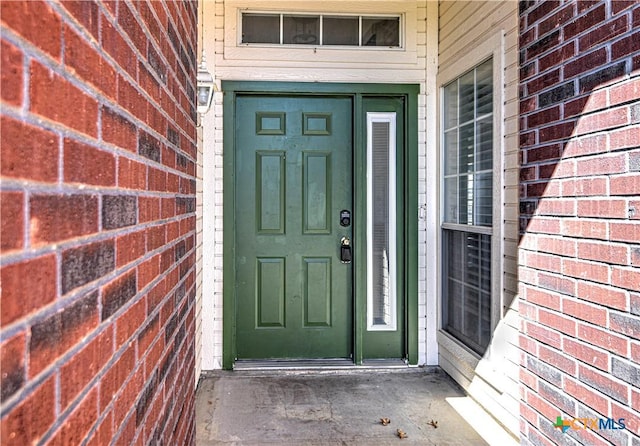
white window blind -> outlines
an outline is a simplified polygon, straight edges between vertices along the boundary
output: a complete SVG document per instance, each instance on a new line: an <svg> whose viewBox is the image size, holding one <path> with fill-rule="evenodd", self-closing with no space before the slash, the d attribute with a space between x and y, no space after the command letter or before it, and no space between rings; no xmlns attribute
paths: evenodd
<svg viewBox="0 0 640 446"><path fill-rule="evenodd" d="M397 329L397 262L396 227L396 113L368 112L367 117L367 329L372 331L381 330L392 331Z"/></svg>

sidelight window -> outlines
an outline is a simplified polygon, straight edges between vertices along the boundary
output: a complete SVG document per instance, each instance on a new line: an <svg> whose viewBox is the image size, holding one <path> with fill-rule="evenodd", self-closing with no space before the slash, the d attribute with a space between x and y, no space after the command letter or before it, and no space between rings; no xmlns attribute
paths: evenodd
<svg viewBox="0 0 640 446"><path fill-rule="evenodd" d="M367 322L367 329L374 331L396 330L397 322L397 261L396 226L396 113L387 113L369 112L367 116Z"/></svg>

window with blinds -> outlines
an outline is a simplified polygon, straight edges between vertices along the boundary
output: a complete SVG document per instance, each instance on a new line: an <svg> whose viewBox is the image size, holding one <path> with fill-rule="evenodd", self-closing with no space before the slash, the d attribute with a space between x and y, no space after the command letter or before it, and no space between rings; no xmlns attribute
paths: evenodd
<svg viewBox="0 0 640 446"><path fill-rule="evenodd" d="M444 249L443 264L443 328L478 353L483 354L490 342L491 324L491 245L493 210L493 61L489 59L443 87L442 158L443 186L442 245Z"/></svg>
<svg viewBox="0 0 640 446"><path fill-rule="evenodd" d="M481 226L492 226L492 195L493 111L493 97L492 60L488 60L476 68L444 87L444 133L443 137L444 147L444 222Z"/></svg>
<svg viewBox="0 0 640 446"><path fill-rule="evenodd" d="M372 331L381 330L396 330L397 324L397 285L396 220L396 113L389 113L368 112L367 117L367 329Z"/></svg>

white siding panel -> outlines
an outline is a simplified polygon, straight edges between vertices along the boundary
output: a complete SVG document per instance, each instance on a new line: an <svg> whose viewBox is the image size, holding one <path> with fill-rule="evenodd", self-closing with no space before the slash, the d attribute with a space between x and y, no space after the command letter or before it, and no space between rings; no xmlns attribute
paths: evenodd
<svg viewBox="0 0 640 446"><path fill-rule="evenodd" d="M287 69L277 68L259 68L247 66L242 68L236 66L229 70L226 66L217 70L221 79L264 81L270 81L274 80L296 82L330 82L326 79L331 79L331 82L357 83L361 82L382 83L418 83L419 81L416 77L416 73L405 70L396 70L381 68L372 68L368 70L336 69L315 69L307 66L294 68L292 63Z"/></svg>
<svg viewBox="0 0 640 446"><path fill-rule="evenodd" d="M347 2L327 1L275 1L246 0L242 1L228 1L224 3L224 29L216 33L216 78L221 79L246 80L273 80L334 82L423 83L425 74L425 8L418 8L419 3L410 1L351 1ZM360 14L401 14L404 26L404 37L403 48L395 49L371 48L348 48L313 46L259 46L239 44L238 31L242 10L262 11Z"/></svg>
<svg viewBox="0 0 640 446"><path fill-rule="evenodd" d="M504 51L502 55L504 88L503 93L503 133L502 179L503 183L502 274L502 294L499 298L502 305L498 313L503 316L495 328L492 342L482 359L467 351L456 340L442 332L438 334L440 362L443 368L467 390L469 394L516 436L519 432L518 409L519 394L518 389L519 371L518 324L517 301L515 297L517 291L518 193L518 50L518 25L517 2L475 1L449 1L440 3L439 41L438 52L439 72L438 87L453 77L461 74L455 71L479 48L498 33L502 33Z"/></svg>

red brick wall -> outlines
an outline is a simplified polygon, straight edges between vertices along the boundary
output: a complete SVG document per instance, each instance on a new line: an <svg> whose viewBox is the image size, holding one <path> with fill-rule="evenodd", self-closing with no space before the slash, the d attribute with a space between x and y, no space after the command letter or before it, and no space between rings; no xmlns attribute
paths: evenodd
<svg viewBox="0 0 640 446"><path fill-rule="evenodd" d="M640 445L640 3L633 1L529 1L520 3L520 52L521 238L519 263L521 331L521 432L524 444ZM557 418L625 418L625 430L571 429L564 434L552 426Z"/></svg>
<svg viewBox="0 0 640 446"><path fill-rule="evenodd" d="M195 157L196 145L194 96L197 7L196 1L51 1L0 2L1 30L1 258L1 445L54 444L194 444Z"/></svg>

